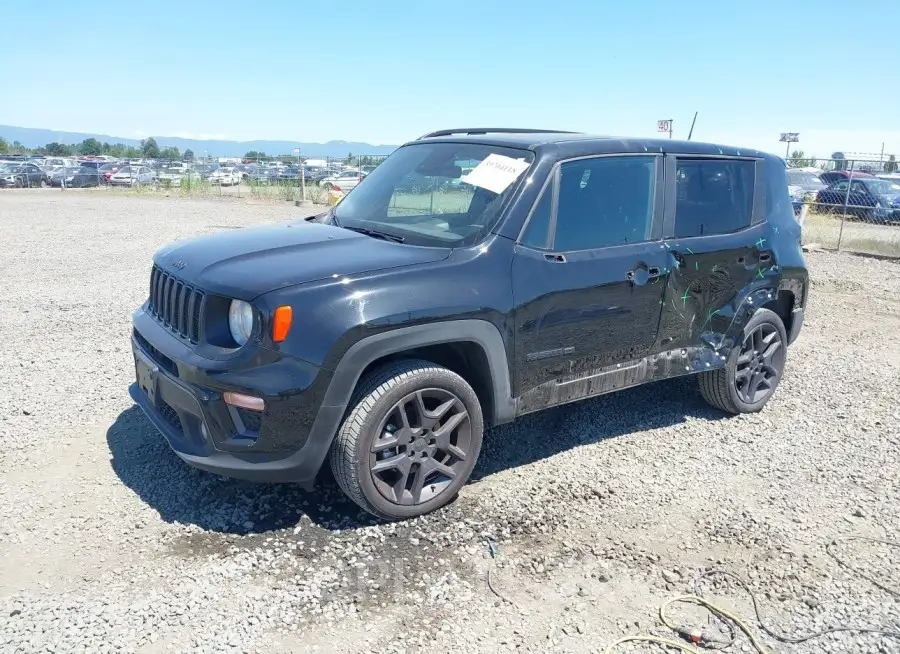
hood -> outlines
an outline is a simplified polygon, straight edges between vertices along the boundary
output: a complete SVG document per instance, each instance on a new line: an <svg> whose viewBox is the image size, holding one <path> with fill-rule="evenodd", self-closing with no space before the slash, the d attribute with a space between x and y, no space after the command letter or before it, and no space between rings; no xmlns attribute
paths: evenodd
<svg viewBox="0 0 900 654"><path fill-rule="evenodd" d="M154 256L154 263L184 281L206 291L236 299L251 300L265 293L288 286L330 278L443 260L449 256L451 249L411 246L381 240L330 225L310 223L302 220L291 223L227 231L174 243L158 251Z"/></svg>

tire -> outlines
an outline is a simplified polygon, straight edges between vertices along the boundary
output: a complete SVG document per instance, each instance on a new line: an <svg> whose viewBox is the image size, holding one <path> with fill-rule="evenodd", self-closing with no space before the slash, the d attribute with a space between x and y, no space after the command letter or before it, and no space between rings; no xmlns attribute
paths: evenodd
<svg viewBox="0 0 900 654"><path fill-rule="evenodd" d="M468 479L479 455L484 431L483 413L477 396L468 383L456 373L430 362L421 360L405 360L388 363L360 380L330 451L330 467L339 486L346 495L366 511L384 520L403 520L426 514L451 502ZM437 410L450 406L436 419ZM377 444L380 453L372 453ZM443 439L444 445L434 444Z"/></svg>
<svg viewBox="0 0 900 654"><path fill-rule="evenodd" d="M330 191L333 190L334 186L330 182L324 184L324 187L326 191Z"/></svg>
<svg viewBox="0 0 900 654"><path fill-rule="evenodd" d="M733 349L724 367L713 371L703 372L698 375L701 394L706 402L723 412L735 415L745 413L760 412L773 395L783 375L786 361L787 335L782 319L775 312L765 309L759 309L746 324L743 331L741 344ZM753 366L759 363L754 354L753 344L749 339L758 333L763 333L767 339L770 335L772 340L756 350L763 349L763 355L777 339L778 345L772 353L768 364L763 363L756 373ZM770 380L765 380L767 387L764 391L749 395L741 391L741 387L746 390L747 386L741 384L742 377L746 379L746 384L752 384L757 378L757 374L767 375L766 366L771 367L775 373ZM745 355L750 358L749 364L744 361Z"/></svg>
<svg viewBox="0 0 900 654"><path fill-rule="evenodd" d="M41 179L40 184L40 188L47 188L48 186L47 182L45 179Z"/></svg>

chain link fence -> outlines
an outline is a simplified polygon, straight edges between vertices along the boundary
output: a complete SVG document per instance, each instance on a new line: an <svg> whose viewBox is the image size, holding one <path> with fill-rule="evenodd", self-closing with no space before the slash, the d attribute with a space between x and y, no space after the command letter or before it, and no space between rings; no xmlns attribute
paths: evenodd
<svg viewBox="0 0 900 654"><path fill-rule="evenodd" d="M875 158L788 160L788 180L795 212L803 226L803 243L829 249L900 258L900 171L895 156L889 155Z"/></svg>
<svg viewBox="0 0 900 654"><path fill-rule="evenodd" d="M302 200L323 204L327 202L329 189L347 192L386 158L383 154L349 154L345 157L306 157L299 155L267 156L259 154L253 157L208 157L177 160L137 158L108 161L100 159L79 159L75 157L8 157L8 163L26 164L35 170L35 175L22 175L24 187L54 186L66 189L83 188L95 192L125 192L135 194L165 193L193 197L216 197L255 198L291 201ZM85 175L84 170L90 170L93 174Z"/></svg>

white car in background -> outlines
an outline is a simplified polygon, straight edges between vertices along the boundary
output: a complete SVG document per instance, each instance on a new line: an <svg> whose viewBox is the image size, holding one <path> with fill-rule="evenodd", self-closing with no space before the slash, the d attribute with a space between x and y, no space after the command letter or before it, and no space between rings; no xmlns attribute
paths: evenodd
<svg viewBox="0 0 900 654"><path fill-rule="evenodd" d="M319 185L327 190L338 190L347 192L358 185L365 177L367 173L356 170L346 170L342 172L325 178L320 181Z"/></svg>
<svg viewBox="0 0 900 654"><path fill-rule="evenodd" d="M154 174L151 169L145 166L126 165L110 176L109 183L112 186L138 186L152 183L155 178Z"/></svg>
<svg viewBox="0 0 900 654"><path fill-rule="evenodd" d="M224 167L218 169L209 176L208 181L213 184L217 184L221 186L232 186L240 184L242 180L242 173L234 167Z"/></svg>

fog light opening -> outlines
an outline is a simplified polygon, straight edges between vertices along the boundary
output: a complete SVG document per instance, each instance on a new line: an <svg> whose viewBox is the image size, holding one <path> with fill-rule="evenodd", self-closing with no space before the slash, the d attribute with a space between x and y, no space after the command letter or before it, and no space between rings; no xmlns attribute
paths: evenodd
<svg viewBox="0 0 900 654"><path fill-rule="evenodd" d="M231 392L225 392L223 397L226 404L233 406L255 411L264 411L264 400L261 398L239 393Z"/></svg>

